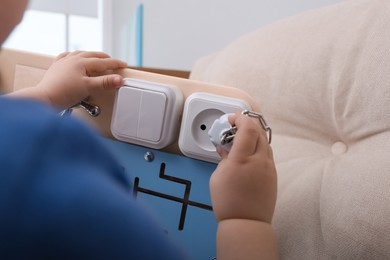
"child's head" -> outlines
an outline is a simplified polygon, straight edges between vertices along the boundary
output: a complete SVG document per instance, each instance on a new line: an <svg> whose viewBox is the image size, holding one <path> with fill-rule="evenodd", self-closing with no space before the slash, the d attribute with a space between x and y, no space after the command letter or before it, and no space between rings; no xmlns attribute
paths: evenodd
<svg viewBox="0 0 390 260"><path fill-rule="evenodd" d="M1 0L0 5L0 47L12 31L16 25L20 22L23 16L23 14L27 6L28 2L28 0Z"/></svg>

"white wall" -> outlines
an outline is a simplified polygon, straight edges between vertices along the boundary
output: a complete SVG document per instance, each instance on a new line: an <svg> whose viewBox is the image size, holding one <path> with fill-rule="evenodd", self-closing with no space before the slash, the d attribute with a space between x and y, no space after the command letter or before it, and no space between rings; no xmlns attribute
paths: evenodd
<svg viewBox="0 0 390 260"><path fill-rule="evenodd" d="M139 3L143 3L144 8L143 66L189 70L198 58L219 50L235 39L244 34L279 19L300 13L306 10L343 1L341 0L220 0L131 0L115 0L113 9L114 13L114 32L113 55L117 57L124 57L120 45L125 40L121 38L131 15Z"/></svg>
<svg viewBox="0 0 390 260"><path fill-rule="evenodd" d="M71 15L69 20L64 20L67 16L62 17L61 25L56 24L45 16L55 16L55 13L37 14L33 17L33 11L26 15L22 23L5 43L5 47L18 48L55 55L66 50L65 45L70 50L77 49L98 50L102 49L115 57L131 61L128 50L134 51L129 47L135 45L129 38L129 32L130 24L137 7L141 2L144 6L143 55L143 66L190 70L197 59L219 50L240 36L279 19L300 13L306 10L343 1L344 0L162 0L56 0L30 0L30 9L62 13ZM71 26L76 18L80 20L76 26ZM56 34L49 32L50 27L54 27ZM43 34L38 37L30 37L38 33ZM88 16L81 19L74 15ZM46 24L40 25L41 20Z"/></svg>

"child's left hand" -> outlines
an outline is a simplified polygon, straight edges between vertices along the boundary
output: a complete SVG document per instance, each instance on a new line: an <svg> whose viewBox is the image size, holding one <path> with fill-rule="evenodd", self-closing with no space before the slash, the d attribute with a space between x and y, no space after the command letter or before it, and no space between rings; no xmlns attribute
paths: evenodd
<svg viewBox="0 0 390 260"><path fill-rule="evenodd" d="M221 160L211 177L210 182L210 191L214 213L218 222L228 219L246 219L260 221L271 224L276 201L277 185L277 175L271 146L269 145L267 136L260 124L258 119L247 116L238 112L234 115L229 116L229 124L237 126L237 131L234 138L233 145L229 153L224 150L220 147L216 148L221 156Z"/></svg>
<svg viewBox="0 0 390 260"><path fill-rule="evenodd" d="M78 103L89 96L93 90L106 89L114 89L123 85L123 79L120 75L112 74L102 75L109 71L127 67L127 63L117 59L112 58L107 54L100 52L92 52L74 51L76 52L64 53L58 56L53 64L49 68L41 81L34 89L42 96L39 98L58 108L63 109L74 105Z"/></svg>

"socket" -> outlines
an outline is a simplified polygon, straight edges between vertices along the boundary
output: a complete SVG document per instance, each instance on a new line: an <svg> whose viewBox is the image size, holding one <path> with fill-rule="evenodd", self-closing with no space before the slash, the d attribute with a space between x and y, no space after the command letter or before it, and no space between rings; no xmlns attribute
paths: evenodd
<svg viewBox="0 0 390 260"><path fill-rule="evenodd" d="M215 121L223 115L230 113L234 113L238 110L250 110L251 108L248 103L240 99L239 99L202 92L197 92L189 96L185 101L180 133L179 138L179 147L181 151L185 156L200 160L216 163L220 162L220 157L214 145L211 141L208 132Z"/></svg>

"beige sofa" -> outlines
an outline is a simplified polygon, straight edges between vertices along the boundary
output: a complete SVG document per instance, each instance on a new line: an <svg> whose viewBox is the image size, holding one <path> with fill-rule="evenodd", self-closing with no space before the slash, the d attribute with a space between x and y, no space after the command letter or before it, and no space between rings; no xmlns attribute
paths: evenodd
<svg viewBox="0 0 390 260"><path fill-rule="evenodd" d="M192 79L238 87L250 94L259 104L273 130L273 147L277 166L279 182L278 200L274 219L281 259L390 259L390 0L354 0L307 12L300 15L282 20L241 37L219 52L198 60L191 74Z"/></svg>

